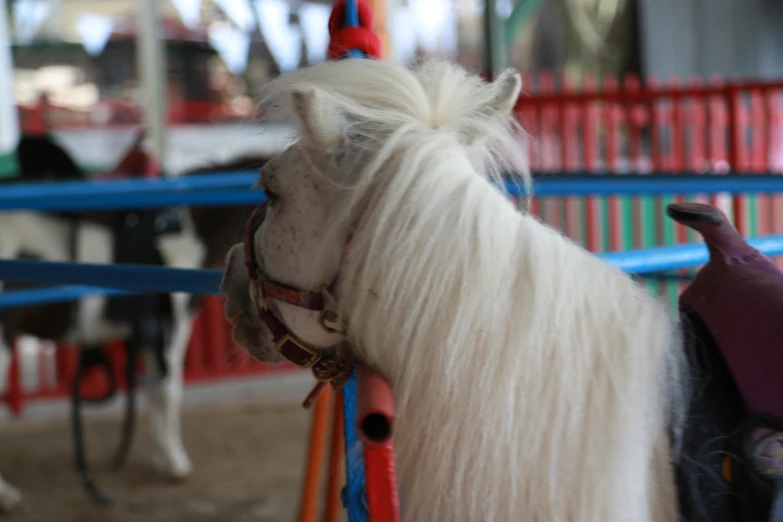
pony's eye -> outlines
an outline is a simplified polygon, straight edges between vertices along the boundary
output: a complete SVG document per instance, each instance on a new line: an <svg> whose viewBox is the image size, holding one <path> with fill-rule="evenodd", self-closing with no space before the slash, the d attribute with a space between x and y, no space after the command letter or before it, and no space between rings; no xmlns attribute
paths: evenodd
<svg viewBox="0 0 783 522"><path fill-rule="evenodd" d="M264 192L269 204L275 204L279 199L279 195L274 192L267 189L265 189Z"/></svg>

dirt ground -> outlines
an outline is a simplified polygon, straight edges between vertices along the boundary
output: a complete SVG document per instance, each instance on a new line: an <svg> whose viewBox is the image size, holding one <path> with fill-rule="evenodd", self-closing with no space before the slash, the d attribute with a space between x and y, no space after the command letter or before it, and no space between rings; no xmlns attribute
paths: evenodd
<svg viewBox="0 0 783 522"><path fill-rule="evenodd" d="M120 420L112 417L93 417L88 420L87 429L89 458L98 485L115 503L108 509L94 506L83 491L74 472L69 424L63 420L0 427L0 470L7 479L21 489L25 496L22 506L13 514L0 517L1 522L285 522L296 519L301 477L304 464L309 416L299 405L288 406L258 405L188 409L183 412L183 431L185 443L194 465L194 472L186 481L179 483L169 482L159 477L149 463L146 417L139 420L132 454L124 470L115 473L109 469L110 457L119 436Z"/></svg>

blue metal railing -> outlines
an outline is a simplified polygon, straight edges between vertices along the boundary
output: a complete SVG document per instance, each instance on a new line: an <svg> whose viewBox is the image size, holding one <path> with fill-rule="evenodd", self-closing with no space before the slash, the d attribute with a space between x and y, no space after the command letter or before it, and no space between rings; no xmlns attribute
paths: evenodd
<svg viewBox="0 0 783 522"><path fill-rule="evenodd" d="M91 210L110 210L134 208L154 208L178 206L209 206L254 205L264 201L264 194L252 185L259 179L256 173L224 173L193 176L176 179L68 182L54 183L29 183L0 186L0 211L17 210L56 211ZM534 175L533 189L535 197L576 196L654 196L672 194L686 195L743 194L766 194L783 193L783 176L728 174L723 176L687 174L610 175L576 173L559 175ZM505 189L512 196L525 195L524 187L517 183L508 182Z"/></svg>
<svg viewBox="0 0 783 522"><path fill-rule="evenodd" d="M46 302L67 301L95 295L118 295L129 292L142 293L158 293L181 292L196 294L218 294L223 271L206 269L198 270L182 269L153 266L116 264L108 265L22 260L0 260L0 280L61 285L85 285L2 292L0 296L0 309L9 307ZM708 262L709 256L706 246L700 243L666 246L622 252L613 252L596 254L600 258L630 274L642 275L694 267ZM783 234L763 237L747 238L749 244L770 257L783 255Z"/></svg>

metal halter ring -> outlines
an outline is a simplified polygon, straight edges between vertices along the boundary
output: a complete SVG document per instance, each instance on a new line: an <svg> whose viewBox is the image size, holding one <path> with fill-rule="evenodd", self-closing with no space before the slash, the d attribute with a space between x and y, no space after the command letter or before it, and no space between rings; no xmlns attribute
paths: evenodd
<svg viewBox="0 0 783 522"><path fill-rule="evenodd" d="M320 314L319 318L319 322L326 331L330 333L337 333L341 335L346 335L346 328L339 329L329 326L327 322L335 323L339 323L339 315L335 311L328 309L324 309Z"/></svg>

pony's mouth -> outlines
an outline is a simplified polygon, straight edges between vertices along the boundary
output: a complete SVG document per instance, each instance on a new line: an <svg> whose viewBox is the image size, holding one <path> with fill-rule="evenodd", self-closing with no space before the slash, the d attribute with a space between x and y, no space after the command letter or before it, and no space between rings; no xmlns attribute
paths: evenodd
<svg viewBox="0 0 783 522"><path fill-rule="evenodd" d="M249 327L244 319L238 317L227 318L232 325L232 340L254 359L259 362L270 364L281 364L287 361L275 350L274 345L273 337L270 331L263 326L260 328Z"/></svg>
<svg viewBox="0 0 783 522"><path fill-rule="evenodd" d="M259 362L267 364L272 364L279 365L288 362L278 354L272 346L266 347L267 346L260 347L256 346L249 349L246 349L247 353L254 359Z"/></svg>

